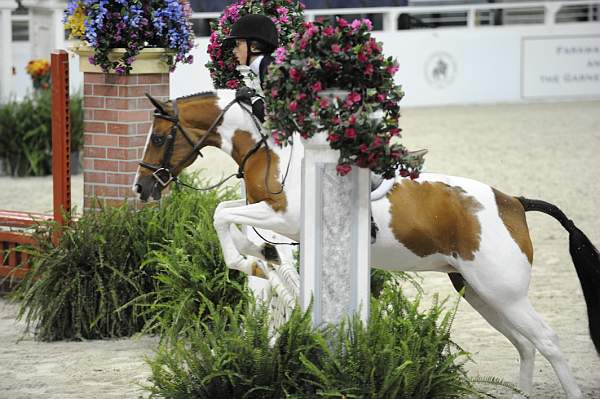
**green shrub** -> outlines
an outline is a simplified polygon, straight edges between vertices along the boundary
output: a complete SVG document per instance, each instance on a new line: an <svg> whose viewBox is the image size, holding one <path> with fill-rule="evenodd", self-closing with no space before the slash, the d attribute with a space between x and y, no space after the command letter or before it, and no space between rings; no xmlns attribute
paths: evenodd
<svg viewBox="0 0 600 399"><path fill-rule="evenodd" d="M274 337L269 331L267 309L252 305L230 308L217 306L208 308L210 312L209 323L199 323L187 339L172 344L164 343L160 346L154 359L148 360L152 370L151 386L147 387L153 398L248 398L320 398L324 397L349 398L452 398L483 395L466 375L463 364L468 358L466 353L454 347L448 334L455 310L446 312L437 304L423 314L418 311L419 300L409 301L400 292L386 285L379 299L373 299L368 326L356 319L320 329L313 329L309 315L296 309L288 322L283 325Z"/></svg>
<svg viewBox="0 0 600 399"><path fill-rule="evenodd" d="M147 207L140 211L133 210L126 206L85 213L78 221L71 221L67 228L51 223L42 223L33 234L37 244L25 250L33 257L30 270L15 290L15 298L21 300L19 318L25 318L28 326L34 325L37 339L48 341L67 339L92 339L128 336L145 329L159 331L168 318L177 321L177 316L183 316L186 323L192 323L196 312L201 313L203 297L216 302L223 301L237 302L241 297L241 276L230 278L221 257L219 244L212 229L212 215L218 202L231 197L231 193L220 194L216 192L199 194L188 191L176 191L163 200L160 207ZM182 263L174 265L161 261L174 255ZM60 240L54 245L51 238L57 231L61 232ZM179 312L168 313L169 308Z"/></svg>
<svg viewBox="0 0 600 399"><path fill-rule="evenodd" d="M52 137L51 133L52 125L51 119L52 113L50 90L42 90L31 95L18 102L14 101L0 105L0 158L5 161L7 172L14 176L27 176L32 175L36 176L47 175L51 173L52 155ZM83 125L83 114L82 99L80 95L71 96L70 114L71 132L71 151L79 151L82 147Z"/></svg>
<svg viewBox="0 0 600 399"><path fill-rule="evenodd" d="M187 334L189 330L207 318L206 304L218 303L233 304L245 299L245 275L235 270L231 270L225 266L219 241L213 226L213 215L217 204L223 200L236 198L234 192L227 190L222 192L213 191L197 194L187 191L173 193L173 200L162 202L161 208L147 224L149 230L153 226L164 234L164 240L158 247L147 255L143 264L143 269L152 270L157 283L155 290L137 298L134 303L143 308L148 322L143 332L157 333L164 340L176 340ZM196 186L206 186L203 182L194 178L187 180L184 176L183 181ZM169 229L164 229L164 221L178 221L169 225Z"/></svg>

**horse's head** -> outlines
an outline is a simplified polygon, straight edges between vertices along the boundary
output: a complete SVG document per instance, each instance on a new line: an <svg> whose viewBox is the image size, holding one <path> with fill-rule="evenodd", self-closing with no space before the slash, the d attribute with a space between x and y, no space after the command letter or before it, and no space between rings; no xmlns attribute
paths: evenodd
<svg viewBox="0 0 600 399"><path fill-rule="evenodd" d="M221 141L217 128L221 115L217 96L213 93L203 93L203 94L165 102L160 101L148 95L147 96L155 107L154 120L146 144L143 157L137 172L136 178L133 184L133 189L142 201L146 201L151 197L156 200L160 199L162 190L170 184L179 174L182 170L194 162L203 147L210 146L220 147Z"/></svg>

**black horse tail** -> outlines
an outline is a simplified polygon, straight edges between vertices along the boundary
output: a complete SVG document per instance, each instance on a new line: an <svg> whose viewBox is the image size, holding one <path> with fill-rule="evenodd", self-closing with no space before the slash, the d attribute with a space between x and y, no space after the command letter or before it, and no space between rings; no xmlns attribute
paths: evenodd
<svg viewBox="0 0 600 399"><path fill-rule="evenodd" d="M539 200L533 200L522 197L518 197L518 199L526 211L535 211L542 212L549 215L558 220L561 224L569 233L569 249L582 289L587 306L588 319L591 338L598 353L600 354L600 255L598 251L583 232L577 228L571 220L555 205Z"/></svg>

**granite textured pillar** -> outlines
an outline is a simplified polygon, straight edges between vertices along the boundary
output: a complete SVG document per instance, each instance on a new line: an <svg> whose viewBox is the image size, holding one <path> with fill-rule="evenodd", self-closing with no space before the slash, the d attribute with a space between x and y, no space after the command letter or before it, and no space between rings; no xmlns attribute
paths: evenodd
<svg viewBox="0 0 600 399"><path fill-rule="evenodd" d="M352 172L345 176L339 176L336 170L339 152L330 149L325 133L320 133L311 139L304 141L305 152L302 170L303 184L302 197L301 275L301 306L306 309L313 300L313 321L316 326L325 323L335 323L344 317L358 312L365 322L368 318L370 291L370 263L369 170L353 167Z"/></svg>

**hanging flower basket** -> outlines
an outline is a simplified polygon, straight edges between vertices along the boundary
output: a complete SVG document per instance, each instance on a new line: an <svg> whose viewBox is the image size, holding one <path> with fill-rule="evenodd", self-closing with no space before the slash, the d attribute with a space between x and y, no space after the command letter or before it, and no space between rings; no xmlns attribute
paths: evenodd
<svg viewBox="0 0 600 399"><path fill-rule="evenodd" d="M304 139L312 137L319 132L326 132L330 148L341 151L337 171L342 175L348 174L353 165L366 168L387 178L393 177L398 169L402 175L417 177L422 165L422 159L410 156L406 149L393 138L401 136L397 121L400 116L399 103L404 94L393 79L399 67L394 59L383 55L381 44L371 37L372 23L366 19L349 22L343 19L337 19L336 27L324 22L306 23L303 35L297 37L287 53L281 57L271 69L265 92L268 114L268 125L276 142L283 146L290 142L294 133L298 132Z"/></svg>
<svg viewBox="0 0 600 399"><path fill-rule="evenodd" d="M225 38L229 36L233 24L244 15L251 14L261 14L270 17L278 29L280 48L276 50L276 54L281 54L297 34L303 32L304 26L303 12L305 5L297 0L276 0L270 1L238 0L224 9L223 13L219 19L211 23L212 32L207 52L210 56L210 61L205 65L209 70L215 88L219 89L223 88L236 89L244 84L242 76L236 69L238 63L233 53L233 43L224 44Z"/></svg>
<svg viewBox="0 0 600 399"><path fill-rule="evenodd" d="M193 57L189 54L194 44L194 36L190 19L192 10L187 0L151 0L142 2L138 0L109 1L69 0L64 16L65 28L70 31L70 38L80 39L84 44L76 47L81 50L80 54L86 53L88 63L97 66L96 71L112 72L122 75L131 73L134 61L151 59L153 53L161 53L159 58L166 66L166 71L173 71L178 62L193 63Z"/></svg>

